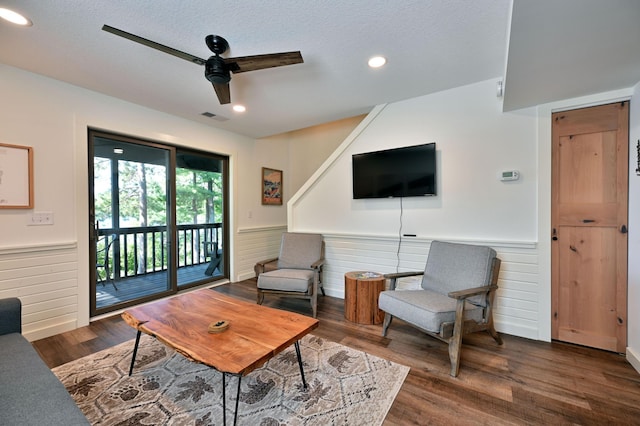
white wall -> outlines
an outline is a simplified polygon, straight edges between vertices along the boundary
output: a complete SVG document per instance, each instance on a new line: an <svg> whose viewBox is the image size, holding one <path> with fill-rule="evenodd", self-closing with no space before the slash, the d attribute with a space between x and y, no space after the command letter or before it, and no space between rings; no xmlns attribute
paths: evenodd
<svg viewBox="0 0 640 426"><path fill-rule="evenodd" d="M431 239L485 243L495 248L502 259L495 326L502 332L547 341L551 339L550 240L551 143L551 112L631 98L631 89L623 90L563 101L503 114L500 100L495 98L495 79L376 108L346 140L333 155L292 200L289 206L289 228L293 230L323 232L327 245L326 287L330 294L342 297L344 272L357 269L383 271L422 269ZM402 233L418 234L417 238L402 238L402 245L397 247L400 228L400 201L396 199L370 200L353 200L351 196L351 154L433 141L438 145L438 196L430 198L408 198L403 201ZM640 294L640 266L634 261L640 251L639 235L632 230L640 209L640 177L632 177L630 184L629 347L637 360L640 346L639 308ZM519 182L502 183L496 177L501 170L518 169L523 177ZM632 142L640 138L640 119L632 101ZM635 159L635 141L630 156Z"/></svg>
<svg viewBox="0 0 640 426"><path fill-rule="evenodd" d="M292 200L289 206L289 229L323 232L327 244L325 286L329 294L342 297L344 273L350 270L372 270L380 272L423 269L431 239L474 242L492 245L503 259L496 323L498 330L533 338L541 338L539 333L537 224L537 120L535 108L503 115L501 101L495 95L495 79L376 108ZM402 199L387 199L353 200L351 190L351 154L389 148L433 142L437 143L438 195L434 197L417 197ZM500 171L514 169L520 172L521 180L503 183L499 178ZM398 235L402 233L417 234L416 238L404 238L398 248Z"/></svg>
<svg viewBox="0 0 640 426"><path fill-rule="evenodd" d="M536 208L536 193L537 171L536 166L535 111L531 110L518 114L501 114L501 101L495 97L495 81L489 81L427 96L387 105L381 113L362 130L355 140L343 149L340 156L331 165L332 170L315 183L313 191L301 195L289 220L296 229L303 229L369 235L398 235L400 223L400 199L353 200L351 190L351 154L432 142L437 143L438 195L434 197L412 197L403 200L402 232L430 238L484 239L533 242L537 235ZM502 170L519 169L522 179L514 182L501 182L497 176Z"/></svg>
<svg viewBox="0 0 640 426"><path fill-rule="evenodd" d="M630 111L630 144L629 159L630 163L629 170L629 237L628 241L629 249L628 298L629 302L628 317L628 339L627 358L632 364L636 370L640 372L640 261L640 233L637 229L640 229L640 175L636 174L636 169L640 160L637 145L640 140L640 95L640 83L634 87Z"/></svg>
<svg viewBox="0 0 640 426"><path fill-rule="evenodd" d="M366 114L348 118L264 138L258 140L259 143L272 142L288 143L290 155L289 175L285 177L285 182L288 200L300 188L345 139L358 124L363 120Z"/></svg>
<svg viewBox="0 0 640 426"><path fill-rule="evenodd" d="M257 144L255 140L148 109L8 66L0 65L0 142L34 147L35 206L33 210L0 210L0 297L19 296L23 301L23 323L25 334L32 340L89 323L88 205L87 130L89 126L177 145L186 146L230 156L231 170L231 260L231 279L238 273L235 252L244 248L236 246L237 229L241 228L280 225L286 223L286 208L274 210L260 204L260 168L264 161L277 161L274 167L278 166L288 173L288 145L283 143ZM27 220L33 211L48 211L54 214L54 226L27 226ZM55 258L65 264L64 271L55 266ZM253 219L247 219L246 211L253 211Z"/></svg>

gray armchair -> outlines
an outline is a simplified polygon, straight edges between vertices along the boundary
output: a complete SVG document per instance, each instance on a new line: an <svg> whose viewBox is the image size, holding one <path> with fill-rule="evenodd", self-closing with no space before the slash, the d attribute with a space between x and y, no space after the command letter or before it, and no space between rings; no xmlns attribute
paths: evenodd
<svg viewBox="0 0 640 426"><path fill-rule="evenodd" d="M255 268L257 279L257 303L262 305L265 294L273 294L281 296L309 299L312 307L313 317L317 316L317 297L319 289L324 294L321 277L324 260L324 242L321 234L299 233L284 232L282 236L279 258L269 259L256 263Z"/></svg>
<svg viewBox="0 0 640 426"><path fill-rule="evenodd" d="M489 247L432 241L424 272L409 272L384 275L390 280L390 289L379 294L379 308L385 312L382 335L386 336L392 318L397 317L431 336L443 341L449 345L449 354L451 365L450 375L456 377L459 371L462 335L478 331L487 331L501 346L502 340L494 328L492 312L501 260L496 257L496 252ZM397 278L423 274L420 290L395 291Z"/></svg>

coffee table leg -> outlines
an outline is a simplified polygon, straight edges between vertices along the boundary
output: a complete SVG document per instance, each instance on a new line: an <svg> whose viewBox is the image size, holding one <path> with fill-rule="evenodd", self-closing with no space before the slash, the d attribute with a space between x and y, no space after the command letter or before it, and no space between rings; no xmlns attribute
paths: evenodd
<svg viewBox="0 0 640 426"><path fill-rule="evenodd" d="M227 426L226 425L226 373L221 373L223 374L222 381L222 387L223 409L223 425ZM235 411L233 425L235 426L237 423L237 418L239 402L239 398L241 387L241 381L242 375L238 375L238 383L236 399L235 407Z"/></svg>
<svg viewBox="0 0 640 426"><path fill-rule="evenodd" d="M223 409L223 426L226 426L226 390L225 392L226 385L225 381L226 377L226 373L223 372L222 383L222 389Z"/></svg>
<svg viewBox="0 0 640 426"><path fill-rule="evenodd" d="M239 398L241 387L241 381L242 375L239 375L238 378L238 386L237 391L235 408L234 421L234 426L235 426L237 422L237 418L239 402Z"/></svg>
<svg viewBox="0 0 640 426"><path fill-rule="evenodd" d="M137 351L141 335L141 331L138 330L137 332L135 344L133 352L132 359L129 372L129 376L133 375L132 374L137 353Z"/></svg>
<svg viewBox="0 0 640 426"><path fill-rule="evenodd" d="M307 389L307 384L305 378L302 361L300 348L299 343L297 340L294 344L298 361L301 375L304 389Z"/></svg>

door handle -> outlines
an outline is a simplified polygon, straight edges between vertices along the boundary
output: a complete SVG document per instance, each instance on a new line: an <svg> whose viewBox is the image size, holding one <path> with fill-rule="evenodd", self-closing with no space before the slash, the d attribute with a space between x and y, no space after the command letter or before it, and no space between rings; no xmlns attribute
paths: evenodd
<svg viewBox="0 0 640 426"><path fill-rule="evenodd" d="M627 226L623 224L621 227L620 231L622 234L626 234L628 231Z"/></svg>
<svg viewBox="0 0 640 426"><path fill-rule="evenodd" d="M587 223L592 223L596 221L592 219L583 219L583 221L582 222L586 224Z"/></svg>
<svg viewBox="0 0 640 426"><path fill-rule="evenodd" d="M557 241L558 240L556 228L553 228L552 235L552 239L553 241Z"/></svg>

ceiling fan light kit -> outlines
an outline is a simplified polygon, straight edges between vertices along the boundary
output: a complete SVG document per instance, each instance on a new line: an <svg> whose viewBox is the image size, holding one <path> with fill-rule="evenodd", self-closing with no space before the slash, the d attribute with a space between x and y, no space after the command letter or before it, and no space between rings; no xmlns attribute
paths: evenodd
<svg viewBox="0 0 640 426"><path fill-rule="evenodd" d="M127 32L107 25L103 25L103 30L119 36L180 58L196 64L205 66L205 77L212 84L221 105L231 103L229 83L231 79L231 73L237 73L302 63L304 63L300 51L267 54L230 58L225 58L220 55L227 51L229 47L227 40L217 35L209 35L205 37L205 44L215 54L206 60Z"/></svg>
<svg viewBox="0 0 640 426"><path fill-rule="evenodd" d="M225 66L224 60L218 56L212 56L206 61L205 66L205 76L207 80L214 84L227 84L231 79L229 68Z"/></svg>

